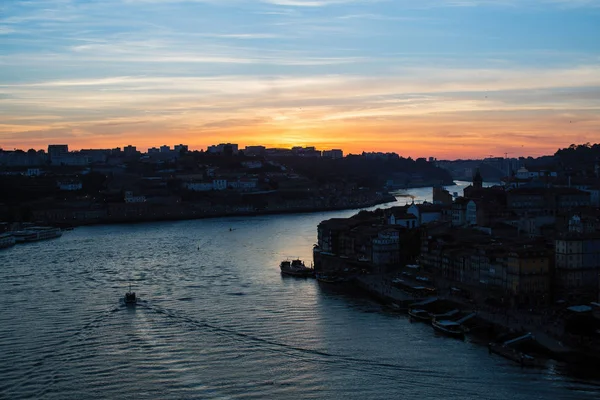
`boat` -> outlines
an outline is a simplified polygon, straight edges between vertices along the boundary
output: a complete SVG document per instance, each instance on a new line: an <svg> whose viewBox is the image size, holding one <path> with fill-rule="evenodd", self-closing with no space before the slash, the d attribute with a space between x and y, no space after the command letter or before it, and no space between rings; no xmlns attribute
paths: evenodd
<svg viewBox="0 0 600 400"><path fill-rule="evenodd" d="M432 325L433 329L444 334L448 336L457 338L464 339L466 329L459 323L454 321L446 320L432 320Z"/></svg>
<svg viewBox="0 0 600 400"><path fill-rule="evenodd" d="M497 354L503 357L518 363L522 366L533 367L545 367L545 361L532 356L528 354L522 352L508 345L500 343L489 343L488 348L489 352Z"/></svg>
<svg viewBox="0 0 600 400"><path fill-rule="evenodd" d="M38 241L51 239L56 238L62 236L62 232L60 228L48 227L30 227L25 230L17 231L12 233L15 239L15 243L25 243Z"/></svg>
<svg viewBox="0 0 600 400"><path fill-rule="evenodd" d="M125 294L124 299L125 304L128 305L135 305L137 304L137 300L136 293L131 291L131 285L129 285L129 291Z"/></svg>
<svg viewBox="0 0 600 400"><path fill-rule="evenodd" d="M408 313L412 321L413 320L424 321L426 322L431 321L431 317L429 313L425 310L421 309L409 309Z"/></svg>
<svg viewBox="0 0 600 400"><path fill-rule="evenodd" d="M394 302L393 302L389 304L389 308L394 311L397 312L405 312L409 309L406 306L400 305Z"/></svg>
<svg viewBox="0 0 600 400"><path fill-rule="evenodd" d="M307 267L302 260L298 259L291 260L293 261L287 260L283 260L280 264L281 273L287 275L299 277L309 277L314 275L314 269L311 267Z"/></svg>
<svg viewBox="0 0 600 400"><path fill-rule="evenodd" d="M8 233L3 233L1 234L0 235L0 249L2 249L14 246L16 242L15 238L12 234Z"/></svg>

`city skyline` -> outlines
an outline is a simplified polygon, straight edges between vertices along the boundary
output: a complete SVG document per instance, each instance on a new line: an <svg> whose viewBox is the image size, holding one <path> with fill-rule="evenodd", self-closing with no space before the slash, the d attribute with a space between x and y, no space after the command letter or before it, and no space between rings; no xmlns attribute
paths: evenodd
<svg viewBox="0 0 600 400"><path fill-rule="evenodd" d="M225 141L271 147L314 146L320 149L341 148L345 154L376 151L395 152L406 157L435 157L444 159L549 155L572 143L596 142L600 132L600 45L597 41L598 1L424 1L420 2L349 0L313 1L291 0L238 1L184 0L114 0L84 3L67 0L40 0L5 4L0 22L0 148L44 148L50 143L68 143L71 149L123 147L126 142L145 149L167 143L186 143L194 150Z"/></svg>
<svg viewBox="0 0 600 400"><path fill-rule="evenodd" d="M226 145L231 145L235 146L235 154L239 151L243 152L249 149L255 152L257 148L262 148L267 151L272 150L282 151L307 150L315 151L319 153L324 153L334 151L342 152L343 157L350 156L356 156L368 154L391 154L403 158L423 158L438 161L456 161L461 160L461 157L453 158L446 158L439 159L433 156L425 156L413 157L408 154L403 154L393 151L379 150L367 151L347 152L342 148L324 148L308 144L304 146L282 147L271 147L260 144L245 145L229 142L218 143L210 144L204 147L191 147L186 144L180 143L176 144L170 143L156 144L145 147L139 147L134 143L122 144L115 147L97 148L74 148L68 143L49 143L45 146L37 148L23 148L17 147L10 149L0 147L0 152L6 152L21 151L25 152L33 150L37 152L49 153L49 147L61 147L66 146L69 153L77 153L83 151L132 151L144 154L160 152L165 150L172 151L178 151L178 147L190 152L205 152L209 153L214 152L214 148ZM503 154L488 154L466 158L462 158L463 160L503 159L515 159L533 157L530 155L510 156L511 153L506 152ZM554 154L544 154L539 157L551 156ZM589 146L589 144L579 144L576 146Z"/></svg>

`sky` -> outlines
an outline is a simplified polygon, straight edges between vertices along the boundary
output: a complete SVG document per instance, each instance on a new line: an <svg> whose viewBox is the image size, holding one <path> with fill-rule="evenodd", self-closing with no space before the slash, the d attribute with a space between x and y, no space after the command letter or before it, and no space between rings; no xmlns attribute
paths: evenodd
<svg viewBox="0 0 600 400"><path fill-rule="evenodd" d="M185 143L195 150L223 142L274 147L315 146L320 149L342 148L346 154L367 151L395 152L403 156L451 158L553 154L557 149L575 143L600 142L600 0L134 0L9 0L0 2L0 148L42 149L49 144L69 144L70 149L122 147L131 143L139 148Z"/></svg>

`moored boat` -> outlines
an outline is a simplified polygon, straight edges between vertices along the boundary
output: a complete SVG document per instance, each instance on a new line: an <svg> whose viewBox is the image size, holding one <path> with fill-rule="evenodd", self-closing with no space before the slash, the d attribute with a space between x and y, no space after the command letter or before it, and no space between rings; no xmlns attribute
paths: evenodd
<svg viewBox="0 0 600 400"><path fill-rule="evenodd" d="M56 238L62 236L62 232L60 228L48 227L30 227L25 230L13 232L12 233L15 239L16 243L25 243L38 241Z"/></svg>
<svg viewBox="0 0 600 400"><path fill-rule="evenodd" d="M280 269L282 274L299 277L309 277L314 275L314 269L306 266L302 260L298 259L291 260L285 260L280 263Z"/></svg>
<svg viewBox="0 0 600 400"><path fill-rule="evenodd" d="M465 335L466 330L461 324L454 321L446 320L438 320L440 321L434 319L432 322L432 326L434 330L435 330L451 337L459 338L463 339Z"/></svg>
<svg viewBox="0 0 600 400"><path fill-rule="evenodd" d="M497 354L503 357L518 363L522 366L533 367L545 367L545 361L532 356L528 354L522 352L508 345L499 343L489 343L488 348L489 352Z"/></svg>
<svg viewBox="0 0 600 400"><path fill-rule="evenodd" d="M12 234L8 233L3 233L1 234L0 235L0 249L2 249L14 246L16 242L15 238Z"/></svg>
<svg viewBox="0 0 600 400"><path fill-rule="evenodd" d="M431 321L431 317L429 313L425 310L421 309L409 309L408 311L409 317L410 315L411 320L425 321L426 322Z"/></svg>

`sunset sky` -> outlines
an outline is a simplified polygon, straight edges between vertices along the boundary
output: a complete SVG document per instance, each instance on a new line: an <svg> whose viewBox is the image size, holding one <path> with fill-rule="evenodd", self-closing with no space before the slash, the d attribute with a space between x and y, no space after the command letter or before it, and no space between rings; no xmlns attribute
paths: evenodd
<svg viewBox="0 0 600 400"><path fill-rule="evenodd" d="M404 156L448 158L553 154L556 149L573 143L600 142L600 1L594 0L66 0L7 0L0 3L0 148L46 148L49 143L67 143L71 149L122 147L131 143L141 148L184 143L197 150L221 142L282 147L313 145L320 149L341 148L347 153L367 151L394 151Z"/></svg>

